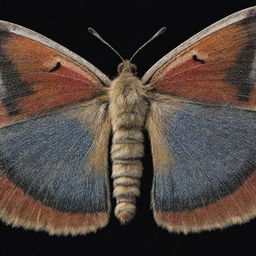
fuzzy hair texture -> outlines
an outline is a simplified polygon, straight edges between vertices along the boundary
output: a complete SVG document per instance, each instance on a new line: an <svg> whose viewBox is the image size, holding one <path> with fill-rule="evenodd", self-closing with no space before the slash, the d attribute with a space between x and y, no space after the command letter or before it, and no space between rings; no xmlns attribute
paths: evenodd
<svg viewBox="0 0 256 256"><path fill-rule="evenodd" d="M114 188L113 195L116 199L117 204L115 210L115 214L120 221L121 224L126 224L134 217L136 210L136 199L140 194L140 182L139 180L142 175L142 166L141 159L143 156L144 150L142 129L144 129L148 108L148 103L145 96L145 87L139 79L130 72L123 71L112 83L109 92L109 110L113 132L113 137L111 151L111 156L113 163L112 175Z"/></svg>

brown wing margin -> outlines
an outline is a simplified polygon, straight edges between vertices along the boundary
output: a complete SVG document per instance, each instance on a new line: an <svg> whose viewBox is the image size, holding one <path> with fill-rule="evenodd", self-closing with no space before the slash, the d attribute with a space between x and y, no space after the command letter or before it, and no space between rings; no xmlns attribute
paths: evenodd
<svg viewBox="0 0 256 256"><path fill-rule="evenodd" d="M214 107L188 103L173 104L172 100L167 98L151 102L151 110L147 124L152 150L154 173L152 188L152 207L156 222L161 226L173 232L187 233L226 227L232 225L248 221L256 216L256 133L255 112L233 108Z"/></svg>

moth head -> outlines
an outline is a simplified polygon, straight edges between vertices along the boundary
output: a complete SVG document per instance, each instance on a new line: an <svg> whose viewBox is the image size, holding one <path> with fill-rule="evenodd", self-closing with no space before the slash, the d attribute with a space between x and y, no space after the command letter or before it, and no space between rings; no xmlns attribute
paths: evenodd
<svg viewBox="0 0 256 256"><path fill-rule="evenodd" d="M132 64L129 60L124 60L123 62L118 65L118 69L117 70L119 74L123 72L128 72L134 74L136 74L137 70L137 69L136 65Z"/></svg>
<svg viewBox="0 0 256 256"><path fill-rule="evenodd" d="M156 34L155 34L147 41L140 47L137 49L129 60L124 60L122 56L120 55L118 51L117 51L106 41L92 28L90 26L87 31L93 35L110 48L113 52L117 54L122 61L122 63L118 65L118 73L120 74L123 72L127 72L132 74L136 74L137 69L136 65L132 64L131 62L132 60L137 54L139 52L149 43L156 38L162 34L166 31L166 27L161 28Z"/></svg>

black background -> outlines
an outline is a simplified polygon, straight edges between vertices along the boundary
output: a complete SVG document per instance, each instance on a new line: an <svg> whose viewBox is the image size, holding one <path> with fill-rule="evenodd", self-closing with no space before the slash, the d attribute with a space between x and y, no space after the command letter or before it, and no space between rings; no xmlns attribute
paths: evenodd
<svg viewBox="0 0 256 256"><path fill-rule="evenodd" d="M10 21L32 29L65 46L88 60L111 78L115 77L117 65L120 61L117 56L96 39L87 33L86 28L91 25L126 58L130 57L132 53L162 26L167 26L169 31L146 47L134 60L138 68L139 76L143 75L158 59L182 42L212 23L232 13L253 5L253 1L242 0L236 1L183 1L141 0L71 1L16 1L0 0L0 19ZM112 214L108 226L95 234L73 237L52 237L43 232L26 231L0 224L0 256L11 255L100 255L104 253L115 255L179 255L226 255L227 253L235 255L248 255L253 253L256 236L256 221L222 230L190 235L172 234L160 228L155 224L150 207L150 193L153 170L149 150L147 146L144 162L145 169L142 184L142 195L138 202L138 212L133 222L126 226L121 226Z"/></svg>

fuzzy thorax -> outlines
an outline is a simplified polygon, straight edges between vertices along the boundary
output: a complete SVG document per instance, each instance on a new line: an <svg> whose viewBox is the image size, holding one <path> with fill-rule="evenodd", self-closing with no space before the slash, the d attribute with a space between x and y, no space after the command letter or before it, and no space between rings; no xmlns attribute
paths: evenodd
<svg viewBox="0 0 256 256"><path fill-rule="evenodd" d="M144 148L143 143L144 137L142 131L144 127L148 106L145 96L144 86L141 81L130 72L122 72L113 82L109 91L109 95L110 103L109 108L113 132L113 141L111 151L111 155L113 163L112 177L114 180L114 190L113 195L116 199L117 203L115 210L115 214L122 224L125 224L131 220L135 214L136 210L136 197L140 195L140 178L142 175L142 164L141 159L143 156Z"/></svg>

